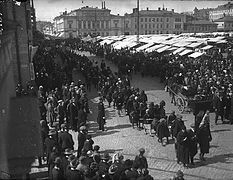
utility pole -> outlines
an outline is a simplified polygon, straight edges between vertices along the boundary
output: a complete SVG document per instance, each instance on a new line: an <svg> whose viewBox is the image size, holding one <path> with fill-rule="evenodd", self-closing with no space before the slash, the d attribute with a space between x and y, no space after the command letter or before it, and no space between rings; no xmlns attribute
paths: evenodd
<svg viewBox="0 0 233 180"><path fill-rule="evenodd" d="M139 43L139 0L137 0L137 43Z"/></svg>

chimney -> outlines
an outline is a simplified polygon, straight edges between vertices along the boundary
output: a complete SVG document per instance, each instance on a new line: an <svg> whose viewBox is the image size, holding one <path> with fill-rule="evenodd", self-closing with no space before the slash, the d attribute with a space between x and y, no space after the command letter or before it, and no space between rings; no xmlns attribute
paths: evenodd
<svg viewBox="0 0 233 180"><path fill-rule="evenodd" d="M170 9L172 10L173 13L174 11L174 9Z"/></svg>
<svg viewBox="0 0 233 180"><path fill-rule="evenodd" d="M159 11L162 9L159 7L158 10Z"/></svg>
<svg viewBox="0 0 233 180"><path fill-rule="evenodd" d="M148 6L147 8L147 12L149 10Z"/></svg>
<svg viewBox="0 0 233 180"><path fill-rule="evenodd" d="M103 2L101 2L102 6L102 10L103 8Z"/></svg>
<svg viewBox="0 0 233 180"><path fill-rule="evenodd" d="M104 9L106 9L105 4L105 0L104 3Z"/></svg>

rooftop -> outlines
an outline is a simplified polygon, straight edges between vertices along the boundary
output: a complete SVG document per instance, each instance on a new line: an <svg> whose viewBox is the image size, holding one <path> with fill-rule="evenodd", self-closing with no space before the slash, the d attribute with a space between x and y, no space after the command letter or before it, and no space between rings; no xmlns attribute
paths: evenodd
<svg viewBox="0 0 233 180"><path fill-rule="evenodd" d="M212 10L221 10L233 8L233 3L229 2L223 5L220 5L216 8Z"/></svg>
<svg viewBox="0 0 233 180"><path fill-rule="evenodd" d="M216 24L217 26L217 24L211 21L203 20L199 20L195 21L192 21L187 24L203 25L212 25Z"/></svg>
<svg viewBox="0 0 233 180"><path fill-rule="evenodd" d="M227 16L220 18L214 21L217 22L233 22L233 17L231 16Z"/></svg>

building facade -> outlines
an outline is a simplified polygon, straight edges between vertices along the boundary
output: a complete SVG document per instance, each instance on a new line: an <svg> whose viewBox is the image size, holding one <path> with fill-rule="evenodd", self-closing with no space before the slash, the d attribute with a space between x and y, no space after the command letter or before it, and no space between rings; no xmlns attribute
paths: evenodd
<svg viewBox="0 0 233 180"><path fill-rule="evenodd" d="M139 34L145 34L143 35L150 34L177 34L182 33L183 29L183 25L185 21L185 16L186 15L182 14L175 13L173 9L171 10L173 11L168 11L167 9L158 7L158 10L149 10L149 7L145 10L141 10L139 13ZM131 34L137 34L137 18L138 14L137 9L133 9L133 13L131 15L130 13L131 19Z"/></svg>
<svg viewBox="0 0 233 180"><path fill-rule="evenodd" d="M195 7L195 9L193 11L193 16L199 20L205 20L209 21L209 15L210 11L214 10L210 8L204 9L205 8L201 9L197 9L197 7Z"/></svg>
<svg viewBox="0 0 233 180"><path fill-rule="evenodd" d="M233 16L226 16L221 18L220 18L214 21L217 25L218 32L219 31L223 31L227 32L229 31L233 31Z"/></svg>
<svg viewBox="0 0 233 180"><path fill-rule="evenodd" d="M216 32L217 30L217 24L213 22L204 20L200 20L196 21L190 21L184 24L184 33L207 33Z"/></svg>
<svg viewBox="0 0 233 180"><path fill-rule="evenodd" d="M227 4L221 5L216 8L212 9L209 13L209 19L212 21L214 21L220 18L223 18L225 16L233 16L233 3L229 2Z"/></svg>
<svg viewBox="0 0 233 180"><path fill-rule="evenodd" d="M27 151L24 145L29 143L28 138L32 138L33 134L26 134L34 127L28 126L28 120L32 120L39 123L39 119L36 119L33 116L37 118L37 114L32 115L30 112L33 108L29 101L23 102L24 97L16 97L16 84L21 83L23 88L26 88L27 81L31 81L31 73L30 69L31 61L30 46L32 46L32 30L31 5L29 1L18 4L12 0L1 1L0 6L2 29L0 35L0 96L0 171L0 179L22 179L30 170L31 165L38 151L35 149ZM27 110L21 108L23 104L27 106ZM16 112L21 113L21 117L16 115ZM38 108L35 103L34 108ZM20 129L24 126L24 130ZM15 103L17 100L17 106ZM37 144L36 140L34 143Z"/></svg>

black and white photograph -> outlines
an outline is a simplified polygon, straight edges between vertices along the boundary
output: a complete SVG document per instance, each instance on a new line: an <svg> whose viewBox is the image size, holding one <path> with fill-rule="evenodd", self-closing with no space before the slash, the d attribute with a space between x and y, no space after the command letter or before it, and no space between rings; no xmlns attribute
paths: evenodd
<svg viewBox="0 0 233 180"><path fill-rule="evenodd" d="M203 0L42 0L0 0L0 179L45 180L226 180L233 179L233 1Z"/></svg>

